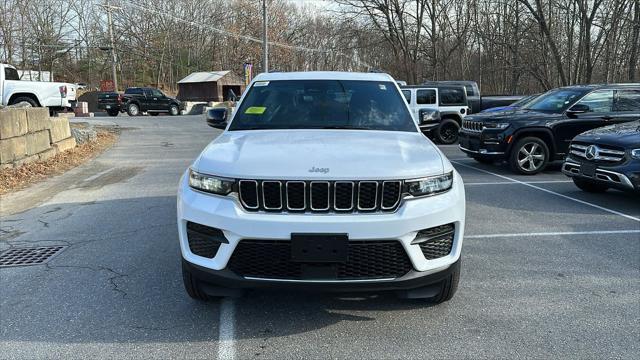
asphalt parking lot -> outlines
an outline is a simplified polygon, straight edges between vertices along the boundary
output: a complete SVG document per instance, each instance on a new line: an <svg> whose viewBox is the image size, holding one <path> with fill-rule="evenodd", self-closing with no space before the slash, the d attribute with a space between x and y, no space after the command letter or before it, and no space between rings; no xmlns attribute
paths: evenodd
<svg viewBox="0 0 640 360"><path fill-rule="evenodd" d="M431 307L421 301L400 300L389 294L324 295L277 291L254 291L241 298L201 304L190 299L183 290L176 228L175 197L178 179L190 162L219 131L206 126L202 117L196 116L120 117L111 119L124 129L117 145L89 163L32 188L3 198L0 248L62 245L66 248L45 265L0 268L0 358L257 358L628 358L640 358L640 197L614 191L601 194L584 194L555 168L534 177L513 175L505 166L479 164L465 157L454 145L441 147L465 180L467 199L467 221L460 289L451 302Z"/></svg>

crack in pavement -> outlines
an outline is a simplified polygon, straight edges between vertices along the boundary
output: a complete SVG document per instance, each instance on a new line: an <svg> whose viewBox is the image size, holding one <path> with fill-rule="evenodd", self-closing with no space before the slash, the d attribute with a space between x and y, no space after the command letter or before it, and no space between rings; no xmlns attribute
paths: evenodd
<svg viewBox="0 0 640 360"><path fill-rule="evenodd" d="M129 274L121 273L116 271L109 267L101 265L96 268L90 266L76 265L53 265L49 263L45 263L46 270L54 270L60 268L72 268L77 269L90 270L96 272L105 271L113 275L108 278L107 281L111 286L112 290L122 295L123 300L128 294L126 291L119 287L119 286L116 282L116 280L129 276Z"/></svg>

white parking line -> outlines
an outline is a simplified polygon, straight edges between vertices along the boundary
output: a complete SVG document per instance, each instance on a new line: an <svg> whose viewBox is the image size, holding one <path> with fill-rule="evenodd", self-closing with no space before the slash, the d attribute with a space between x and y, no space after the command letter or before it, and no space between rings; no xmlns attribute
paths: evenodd
<svg viewBox="0 0 640 360"><path fill-rule="evenodd" d="M235 324L235 309L233 301L231 298L225 298L221 300L220 306L219 323L218 359L231 360L235 358L234 330Z"/></svg>
<svg viewBox="0 0 640 360"><path fill-rule="evenodd" d="M464 185L467 186L490 185L501 185L518 184L520 183L509 181L498 181L496 182L465 182ZM542 180L543 181L536 181L524 182L527 184L541 184L562 183L572 183L572 181L570 180L550 180L546 181Z"/></svg>
<svg viewBox="0 0 640 360"><path fill-rule="evenodd" d="M512 237L528 237L551 236L558 236L581 235L599 235L622 234L640 234L640 230L612 230L610 231L593 231L571 232L550 232L528 233L516 233L494 234L470 235L466 235L464 239L478 239L489 238Z"/></svg>
<svg viewBox="0 0 640 360"><path fill-rule="evenodd" d="M521 181L502 175L495 173L482 169L466 164L454 161L450 161L453 163L485 173L510 181L526 186L551 194L585 205L605 211L610 213L615 214L634 221L640 222L640 218L636 217L614 210L581 200L562 194L525 182Z"/></svg>

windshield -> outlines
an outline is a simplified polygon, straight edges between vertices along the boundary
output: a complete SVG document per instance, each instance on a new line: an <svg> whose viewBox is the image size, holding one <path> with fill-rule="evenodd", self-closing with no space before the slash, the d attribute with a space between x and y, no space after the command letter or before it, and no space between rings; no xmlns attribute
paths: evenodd
<svg viewBox="0 0 640 360"><path fill-rule="evenodd" d="M524 108L526 110L531 110L553 112L562 112L584 95L587 91L572 89L560 89L558 90L550 91L536 98L527 104Z"/></svg>
<svg viewBox="0 0 640 360"><path fill-rule="evenodd" d="M533 101L535 98L539 96L540 95L528 95L530 96L526 96L519 100L515 102L510 105L512 107L520 107L524 106L528 103Z"/></svg>
<svg viewBox="0 0 640 360"><path fill-rule="evenodd" d="M258 81L253 84L234 117L229 130L296 129L355 129L418 132L404 100L393 82L325 80L279 80L277 81Z"/></svg>

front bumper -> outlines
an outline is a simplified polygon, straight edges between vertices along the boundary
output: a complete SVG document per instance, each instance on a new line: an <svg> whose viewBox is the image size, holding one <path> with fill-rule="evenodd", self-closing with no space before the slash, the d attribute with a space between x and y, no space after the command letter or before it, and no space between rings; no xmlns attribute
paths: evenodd
<svg viewBox="0 0 640 360"><path fill-rule="evenodd" d="M179 240L183 259L192 266L204 269L209 273L215 270L221 279L229 278L226 267L239 242L244 239L257 239L290 241L292 233L347 233L350 240L398 240L410 260L414 272L392 281L403 281L444 271L459 260L464 232L465 210L465 198L464 187L460 175L454 172L454 183L452 189L445 193L430 197L404 200L403 204L394 213L358 214L309 214L245 212L235 197L229 196L216 196L195 191L188 186L187 176L182 177L179 188L177 206ZM410 244L420 230L453 223L455 227L455 234L450 255L427 261L419 245ZM186 225L188 221L220 229L229 243L222 243L213 259L195 255L189 248ZM295 280L296 283L348 283L352 285L359 283L386 282L390 279L378 280ZM263 280L253 280L249 283L253 285L255 281L269 283L268 279Z"/></svg>
<svg viewBox="0 0 640 360"><path fill-rule="evenodd" d="M640 161L629 162L616 166L608 166L596 165L593 176L584 174L582 167L582 162L568 157L562 165L562 172L566 175L573 178L581 178L622 190L631 191L636 191L640 192Z"/></svg>
<svg viewBox="0 0 640 360"><path fill-rule="evenodd" d="M469 131L462 129L459 134L459 149L471 157L475 157L480 156L488 158L503 159L506 157L509 145L504 134L496 132L491 132L485 131L481 132Z"/></svg>
<svg viewBox="0 0 640 360"><path fill-rule="evenodd" d="M238 295L238 290L260 288L275 288L330 292L362 292L395 291L407 297L415 298L435 296L439 292L439 288L433 288L432 285L438 285L455 271L460 269L461 263L460 259L449 266L437 272L424 272L412 271L404 276L392 280L360 281L301 281L279 280L261 280L244 278L228 270L212 270L208 268L190 263L183 259L183 268L187 270L201 282L204 291L211 295Z"/></svg>

